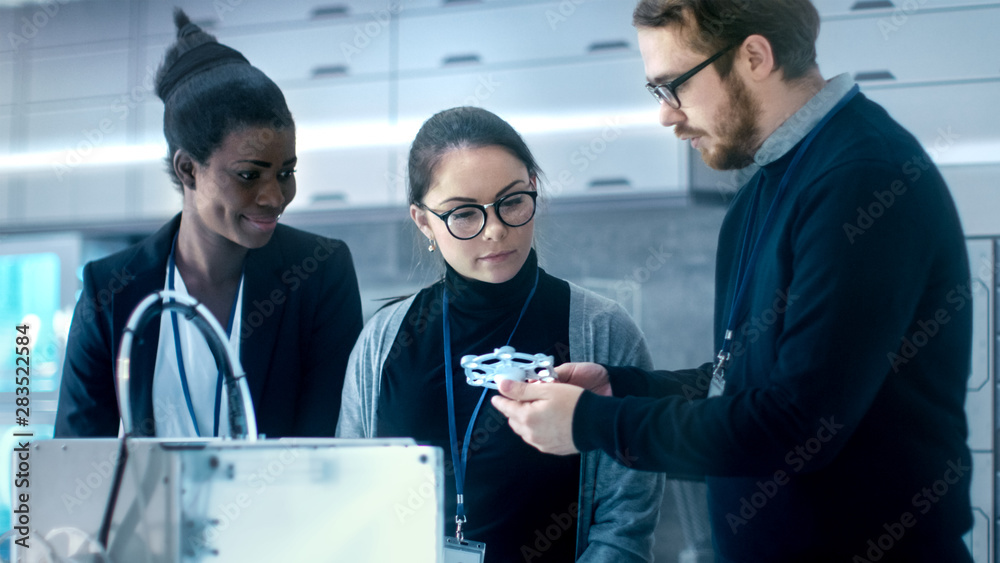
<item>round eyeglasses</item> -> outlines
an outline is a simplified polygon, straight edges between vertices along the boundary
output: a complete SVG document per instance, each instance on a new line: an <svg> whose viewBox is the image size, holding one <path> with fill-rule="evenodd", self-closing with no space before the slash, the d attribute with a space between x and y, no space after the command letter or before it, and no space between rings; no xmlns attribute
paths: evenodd
<svg viewBox="0 0 1000 563"><path fill-rule="evenodd" d="M454 237L461 240L473 239L481 233L485 226L487 219L487 208L493 207L499 220L508 227L520 227L531 221L535 212L537 191L518 191L506 195L487 205L469 204L463 204L443 213L437 213L422 203L418 205L444 221L449 232Z"/></svg>
<svg viewBox="0 0 1000 563"><path fill-rule="evenodd" d="M680 109L681 103L677 94L677 90L681 85L731 49L741 44L735 43L716 53L701 63L670 82L655 85L650 83L646 83L645 87L659 103L664 103L675 109Z"/></svg>

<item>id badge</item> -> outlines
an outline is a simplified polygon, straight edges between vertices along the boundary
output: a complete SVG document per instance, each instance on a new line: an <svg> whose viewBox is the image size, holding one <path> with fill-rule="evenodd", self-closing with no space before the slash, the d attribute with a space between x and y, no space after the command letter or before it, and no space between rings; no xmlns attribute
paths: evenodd
<svg viewBox="0 0 1000 563"><path fill-rule="evenodd" d="M444 546L444 563L483 563L485 555L485 543L467 540L460 540L454 537L446 536Z"/></svg>
<svg viewBox="0 0 1000 563"><path fill-rule="evenodd" d="M721 396L723 394L725 386L725 380L722 376L717 374L712 376L710 383L709 391L707 396L710 398L715 397Z"/></svg>

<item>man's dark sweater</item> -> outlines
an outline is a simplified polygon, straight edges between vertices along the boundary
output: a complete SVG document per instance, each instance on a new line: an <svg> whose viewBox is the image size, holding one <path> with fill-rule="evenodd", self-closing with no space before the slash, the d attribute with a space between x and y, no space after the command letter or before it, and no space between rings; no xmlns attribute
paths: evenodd
<svg viewBox="0 0 1000 563"><path fill-rule="evenodd" d="M825 125L797 167L759 251L737 327L724 396L706 400L711 364L687 371L646 373L634 368L609 368L615 398L584 393L574 412L573 437L579 450L601 449L642 469L706 476L715 543L720 559L736 561L971 561L960 536L972 526L969 493L971 470L964 405L971 350L971 298L969 265L958 214L945 183L918 142L877 105L859 94ZM797 146L759 171L735 197L721 229L716 272L715 345L719 350L732 303L746 224L753 199L758 198L755 238Z"/></svg>

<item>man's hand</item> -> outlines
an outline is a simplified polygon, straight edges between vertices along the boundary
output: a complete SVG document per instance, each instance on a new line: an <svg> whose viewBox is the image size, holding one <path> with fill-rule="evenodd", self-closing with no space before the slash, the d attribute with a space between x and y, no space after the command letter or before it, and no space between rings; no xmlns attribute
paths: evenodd
<svg viewBox="0 0 1000 563"><path fill-rule="evenodd" d="M564 363L553 369L561 382L571 384L604 396L613 396L607 370L599 364L593 363Z"/></svg>
<svg viewBox="0 0 1000 563"><path fill-rule="evenodd" d="M572 434L573 413L583 389L574 385L555 383L529 383L501 380L497 383L502 396L494 396L491 400L493 406L508 418L511 428L530 445L545 453L565 455L579 452L573 443Z"/></svg>

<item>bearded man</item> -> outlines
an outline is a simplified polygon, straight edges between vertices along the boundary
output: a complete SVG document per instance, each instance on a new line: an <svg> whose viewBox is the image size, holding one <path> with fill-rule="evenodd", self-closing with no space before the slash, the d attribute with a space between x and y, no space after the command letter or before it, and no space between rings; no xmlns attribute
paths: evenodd
<svg viewBox="0 0 1000 563"><path fill-rule="evenodd" d="M691 370L653 372L594 364L564 364L556 369L562 384L534 385L504 381L494 402L525 441L550 454L600 449L635 468L706 477L716 553L720 561L803 562L844 561L971 562L962 537L972 524L969 494L971 464L964 407L972 341L969 264L959 218L946 184L918 141L858 89L847 74L824 80L814 58L820 18L809 0L641 0L633 14L649 90L658 101L660 122L697 149L708 166L725 170L757 164L759 169L735 195L721 228L716 265L715 360Z"/></svg>

